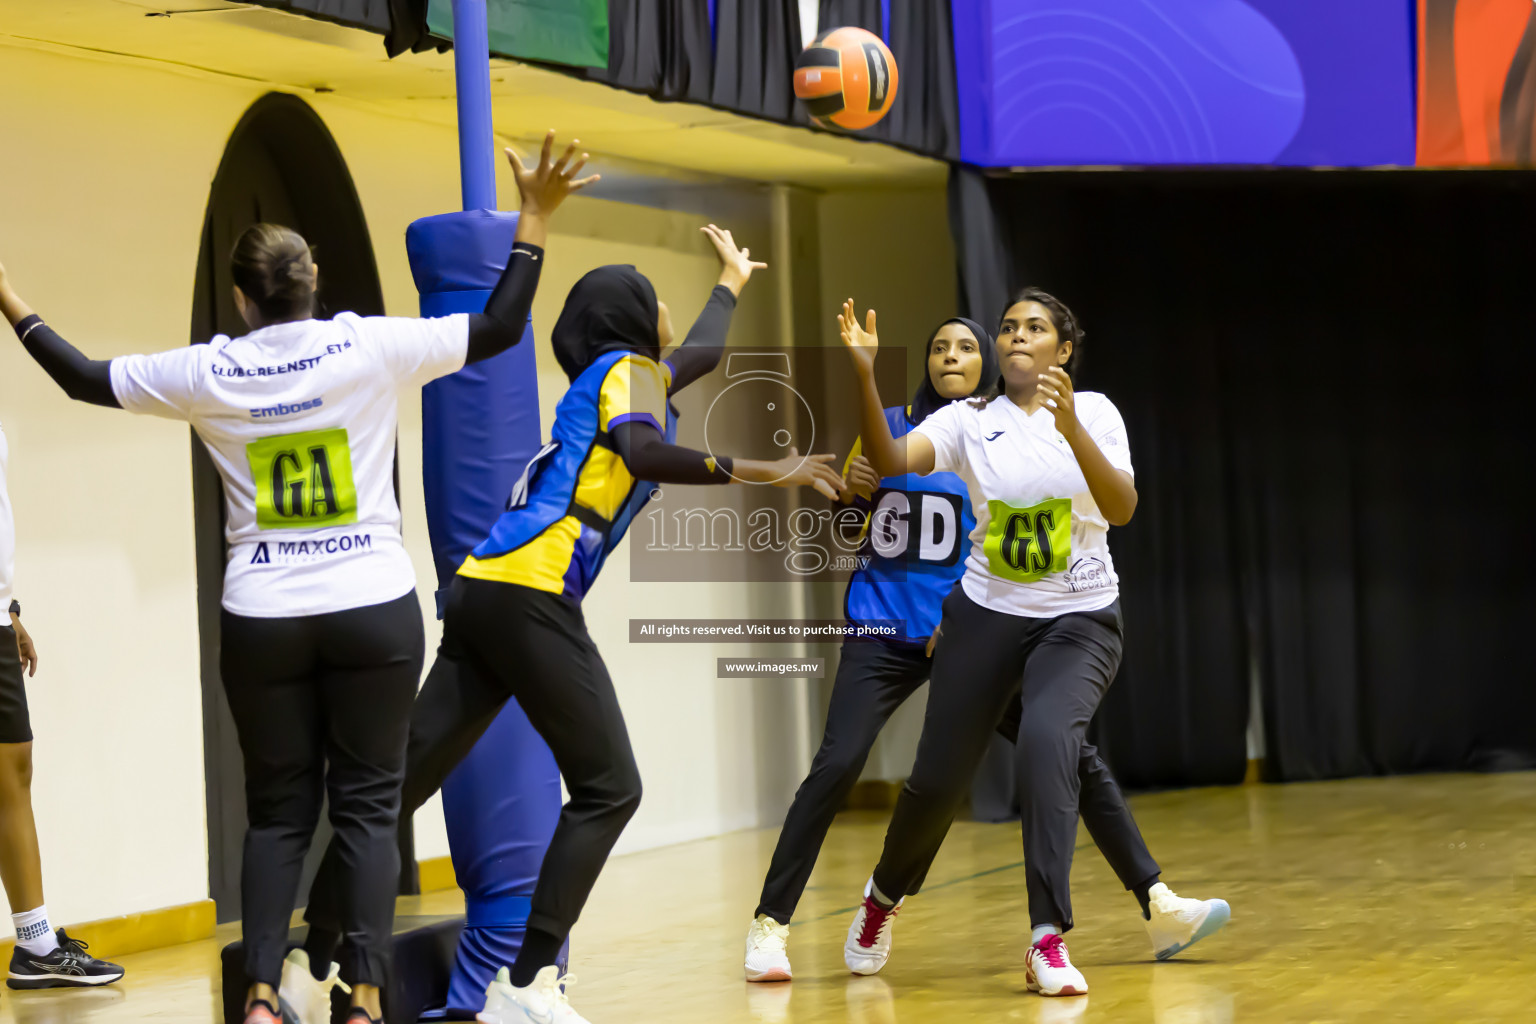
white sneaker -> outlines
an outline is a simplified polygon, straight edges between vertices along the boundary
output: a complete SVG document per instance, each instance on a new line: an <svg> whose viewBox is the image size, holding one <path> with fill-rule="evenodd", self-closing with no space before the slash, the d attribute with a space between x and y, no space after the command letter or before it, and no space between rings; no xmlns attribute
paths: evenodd
<svg viewBox="0 0 1536 1024"><path fill-rule="evenodd" d="M904 898L888 911L879 907L873 897L872 878L864 888L864 899L849 929L845 943L844 962L853 973L861 975L873 975L883 968L890 955L892 924L904 901Z"/></svg>
<svg viewBox="0 0 1536 1024"><path fill-rule="evenodd" d="M1085 995L1089 988L1083 975L1071 964L1066 946L1060 935L1052 933L1045 936L1037 943L1030 947L1026 956L1026 983L1029 990L1047 996Z"/></svg>
<svg viewBox="0 0 1536 1024"><path fill-rule="evenodd" d="M791 965L787 955L788 926L780 923L768 915L764 914L758 916L751 925L746 939L745 970L746 980L750 982L788 981L792 979Z"/></svg>
<svg viewBox="0 0 1536 1024"><path fill-rule="evenodd" d="M590 1024L570 1006L567 991L576 981L574 974L560 976L558 966L550 965L540 970L533 981L526 988L511 985L509 970L503 967L488 987L485 1007L475 1018L482 1024Z"/></svg>
<svg viewBox="0 0 1536 1024"><path fill-rule="evenodd" d="M279 1000L294 1012L300 1024L329 1024L332 1019L332 1001L331 990L338 987L350 994L351 988L339 979L339 964L331 963L327 978L323 982L313 977L307 952L302 949L295 949L288 954L283 963L279 992Z"/></svg>
<svg viewBox="0 0 1536 1024"><path fill-rule="evenodd" d="M1145 923L1157 960L1165 960L1218 930L1228 922L1231 914L1230 907L1224 900L1214 899L1203 901L1179 897L1160 881L1149 889L1149 904L1150 918Z"/></svg>

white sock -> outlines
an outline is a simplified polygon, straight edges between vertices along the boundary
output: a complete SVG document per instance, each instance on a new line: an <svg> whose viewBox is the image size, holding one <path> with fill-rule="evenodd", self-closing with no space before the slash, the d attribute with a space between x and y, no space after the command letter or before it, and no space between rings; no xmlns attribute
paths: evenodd
<svg viewBox="0 0 1536 1024"><path fill-rule="evenodd" d="M871 878L869 885L870 893L878 904L884 907L893 908L900 900L891 900L880 891Z"/></svg>
<svg viewBox="0 0 1536 1024"><path fill-rule="evenodd" d="M49 920L46 905L41 905L35 909L11 915L17 938L17 946L35 955L43 956L53 952L60 947Z"/></svg>
<svg viewBox="0 0 1536 1024"><path fill-rule="evenodd" d="M1034 927L1031 934L1031 945L1037 945L1045 936L1050 934L1061 935L1062 931L1059 926L1052 924L1047 924Z"/></svg>

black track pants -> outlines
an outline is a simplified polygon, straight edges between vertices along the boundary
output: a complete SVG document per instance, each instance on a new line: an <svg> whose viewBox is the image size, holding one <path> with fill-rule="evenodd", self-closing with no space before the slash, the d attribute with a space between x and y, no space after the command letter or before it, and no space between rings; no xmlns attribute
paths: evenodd
<svg viewBox="0 0 1536 1024"><path fill-rule="evenodd" d="M907 648L870 641L851 641L844 643L830 701L824 735L809 772L797 792L779 835L756 914L767 914L783 924L788 924L806 885L835 814L841 808L860 775L877 736L895 710L928 679L931 661L921 648Z"/></svg>
<svg viewBox="0 0 1536 1024"><path fill-rule="evenodd" d="M451 586L444 619L443 643L411 714L404 806L410 814L429 798L474 745L508 698L514 696L553 754L569 794L546 853L532 899L528 927L563 940L576 921L608 855L639 804L642 784L611 678L585 626L580 605L562 596L511 584L457 577ZM330 850L313 886L306 918L313 928L334 934L337 919Z"/></svg>
<svg viewBox="0 0 1536 1024"><path fill-rule="evenodd" d="M242 928L248 978L277 987L303 864L327 794L336 863L333 868L338 928L349 940L341 975L351 983L385 984L400 864L397 830L409 718L425 655L420 605L414 592L388 603L315 616L267 619L222 613L221 675L240 741L244 764L248 825L242 858Z"/></svg>
<svg viewBox="0 0 1536 1024"><path fill-rule="evenodd" d="M1084 758L1086 728L1118 669L1122 647L1119 606L1047 619L1024 618L983 608L958 588L945 600L941 641L935 653L927 713L913 771L899 798L873 878L881 892L893 899L917 890L969 786L990 734L1018 697L1020 717L1015 749L1031 925L1058 923L1066 930L1072 926L1069 881L1084 776L1093 797L1081 812L1108 860L1128 887L1158 871L1111 776L1095 752Z"/></svg>

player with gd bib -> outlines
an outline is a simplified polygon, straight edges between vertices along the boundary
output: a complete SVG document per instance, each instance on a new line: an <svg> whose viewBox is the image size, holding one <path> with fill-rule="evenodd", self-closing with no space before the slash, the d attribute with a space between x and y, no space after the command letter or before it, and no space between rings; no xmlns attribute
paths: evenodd
<svg viewBox="0 0 1536 1024"><path fill-rule="evenodd" d="M877 736L895 710L928 679L940 604L963 571L965 541L974 526L962 479L951 473L879 477L856 442L845 466L840 502L865 510L869 561L851 577L845 596L845 619L856 624L901 623L903 635L890 639L850 639L842 645L822 742L782 826L746 943L745 975L752 982L788 981L792 973L786 950L788 927L834 817L857 780ZM908 406L887 407L883 413L893 436L901 436L948 403L995 390L999 373L995 345L979 324L957 317L944 321L928 339L924 375Z"/></svg>

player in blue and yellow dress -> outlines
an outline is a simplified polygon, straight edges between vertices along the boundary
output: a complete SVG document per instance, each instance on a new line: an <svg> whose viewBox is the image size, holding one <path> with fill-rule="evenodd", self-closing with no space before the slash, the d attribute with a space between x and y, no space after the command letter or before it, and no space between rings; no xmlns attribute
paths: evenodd
<svg viewBox="0 0 1536 1024"><path fill-rule="evenodd" d="M640 803L641 782L613 683L584 622L581 602L656 484L755 483L812 487L832 498L842 483L828 456L792 457L772 462L717 457L675 445L677 415L669 397L717 366L737 296L754 269L762 268L723 229L705 227L722 263L719 283L682 346L663 360L660 351L672 341L670 314L645 277L632 266L607 266L591 271L573 287L552 333L552 348L571 385L558 405L549 443L530 460L503 515L459 570L446 599L442 645L413 713L402 809L408 815L427 800L479 738L508 698L513 696L551 750L569 794L544 858L531 902L525 939L509 975L492 984L482 1021L541 1019L579 1022L565 997L555 961L613 845Z"/></svg>

